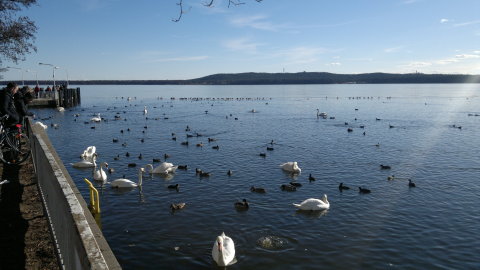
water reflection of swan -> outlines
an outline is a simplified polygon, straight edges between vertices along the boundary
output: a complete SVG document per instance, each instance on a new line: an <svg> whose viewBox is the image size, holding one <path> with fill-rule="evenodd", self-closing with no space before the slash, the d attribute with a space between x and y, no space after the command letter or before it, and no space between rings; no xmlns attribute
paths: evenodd
<svg viewBox="0 0 480 270"><path fill-rule="evenodd" d="M103 170L104 166L106 168L108 168L108 163L104 162L102 162L99 169L94 171L94 172L93 176L94 180L99 181L103 181L101 182L106 183L107 179L107 175L105 171Z"/></svg>
<svg viewBox="0 0 480 270"><path fill-rule="evenodd" d="M138 183L134 183L134 182L128 179L123 178L117 179L111 182L111 186L115 188L134 188L138 186L139 188L142 184L142 175L145 170L143 169L145 168L140 168L138 174Z"/></svg>
<svg viewBox="0 0 480 270"><path fill-rule="evenodd" d="M179 166L174 166L172 163L164 162L155 168L154 169L152 164L147 164L145 167L148 173L153 174L164 174L175 173L175 172L178 167Z"/></svg>
<svg viewBox="0 0 480 270"><path fill-rule="evenodd" d="M298 163L296 162L287 162L283 164L282 163L281 167L283 170L288 172L295 173L301 173L301 169L298 167Z"/></svg>
<svg viewBox="0 0 480 270"><path fill-rule="evenodd" d="M327 195L325 193L321 199L316 199L312 198L304 200L303 202L299 204L295 204L295 202L293 205L301 210L307 210L316 211L329 209L330 205L327 199Z"/></svg>
<svg viewBox="0 0 480 270"><path fill-rule="evenodd" d="M212 249L212 256L213 260L217 263L218 266L227 266L236 263L235 254L235 248L233 240L222 232L221 236L217 236L217 238Z"/></svg>

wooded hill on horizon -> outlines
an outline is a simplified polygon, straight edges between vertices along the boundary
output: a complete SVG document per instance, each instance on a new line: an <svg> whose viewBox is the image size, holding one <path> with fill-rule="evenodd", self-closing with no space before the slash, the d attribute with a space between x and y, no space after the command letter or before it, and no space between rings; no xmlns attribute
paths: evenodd
<svg viewBox="0 0 480 270"><path fill-rule="evenodd" d="M398 84L449 83L480 83L480 75L456 74L434 74L412 73L401 74L393 73L373 73L351 74L339 74L324 72L273 73L264 73L246 72L248 73L214 74L199 78L186 80L70 80L69 85L259 85L292 84ZM38 82L42 85L51 84L52 80L42 80ZM25 85L35 85L37 81L26 80ZM65 80L57 80L57 84L65 83ZM9 83L3 80L3 84ZM21 80L16 82L21 84Z"/></svg>

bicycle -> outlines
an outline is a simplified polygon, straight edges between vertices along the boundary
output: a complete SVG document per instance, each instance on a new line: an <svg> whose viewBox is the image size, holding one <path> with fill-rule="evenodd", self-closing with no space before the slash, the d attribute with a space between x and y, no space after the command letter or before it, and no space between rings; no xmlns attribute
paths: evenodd
<svg viewBox="0 0 480 270"><path fill-rule="evenodd" d="M7 127L5 122L8 118L8 114L4 116L0 117L0 159L4 164L13 165L17 165L22 163L29 157L31 150L30 140L27 135L22 132L22 124L17 124L12 127Z"/></svg>

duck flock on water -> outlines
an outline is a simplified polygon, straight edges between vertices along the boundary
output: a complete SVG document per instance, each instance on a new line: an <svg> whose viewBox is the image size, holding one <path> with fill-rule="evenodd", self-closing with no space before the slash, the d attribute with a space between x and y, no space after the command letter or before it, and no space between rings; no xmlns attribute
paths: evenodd
<svg viewBox="0 0 480 270"><path fill-rule="evenodd" d="M95 146L88 146L80 156L81 160L71 165L75 168L92 168L92 176L94 180L104 185L109 185L113 188L131 189L136 188L141 188L143 178L145 174L154 175L161 175L167 177L174 174L179 170L187 171L189 168L188 164L176 165L166 161L170 157L166 152L163 156L165 161L162 163L160 158L153 158L151 163L142 162L144 165L139 167L136 181L126 178L124 174L122 177L108 181L109 175L115 172L114 168L109 168L108 162L101 162L98 166L97 159L105 155L97 153ZM234 241L228 236L223 233L215 239L212 251L212 259L220 266L227 266L236 262ZM300 211L326 211L330 208L330 204L325 193L320 198L308 198L301 202L296 203L292 203L292 206ZM302 171L297 162L293 161L289 161L279 165L280 169L292 175L299 175ZM293 181L280 185L281 190L287 192L295 192L303 185L296 181ZM252 205L245 198L233 203L234 208L238 211L248 211ZM185 129L187 140L180 142L180 145L189 145L188 138L193 137L202 137L203 135L197 132L191 132L191 127L187 125ZM96 113L91 117L90 121L85 121L84 124L99 123L109 120L101 117L100 113ZM173 202L169 205L172 212L184 209L187 205L187 202ZM408 180L408 187L412 188L416 186L412 179L392 176L387 176L387 180ZM195 168L195 175L202 178L208 178L212 176L211 172ZM258 193L263 194L268 193L268 188L256 186L251 186L249 190L253 193ZM216 143L210 147L216 151L221 149L221 145L217 144L217 138L207 138L208 143L214 142ZM317 118L330 119L336 119L331 115L330 118L326 112L321 112L317 109ZM352 189L342 182L338 186L339 192L348 192ZM363 194L368 194L373 191L361 185L358 189L358 193ZM266 145L266 151L274 151L276 142L272 140ZM181 188L179 184L173 184L166 187L169 189L178 192ZM131 154L126 152L121 154L117 154L113 159L119 161L121 156L129 157ZM391 166L382 164L379 164L379 170L391 170ZM127 120L121 116L121 112L117 112L113 120ZM147 120L148 118L148 107L144 106L142 113ZM235 173L231 168L225 171L227 176L231 176ZM315 177L309 172L308 180L311 182L316 181ZM172 141L177 141L178 135L172 132L171 137ZM124 165L130 167L137 167L137 163L132 162ZM120 130L120 134L131 132L130 128ZM267 157L267 152L262 152L258 154L261 157ZM37 125L45 129L48 127L37 121ZM121 141L117 138L112 138L112 143L118 143ZM197 143L195 147L205 147L206 145L202 143ZM148 129L148 125L144 125L143 133ZM138 156L139 161L143 159L141 152ZM123 142L121 146L128 147L127 142ZM255 108L248 112L257 113ZM349 127L347 131L352 132L353 128ZM202 99L184 99L197 101ZM152 163L160 163L158 166L154 166ZM232 116L231 114L226 116L227 119ZM75 121L79 114L75 114ZM389 129L394 127L389 124ZM376 117L376 121L382 120ZM379 143L374 146L380 147ZM344 125L349 126L346 121ZM127 98L127 100L132 100L132 98ZM361 124L360 128L365 128ZM141 143L144 142L142 137ZM364 131L362 135L366 135Z"/></svg>

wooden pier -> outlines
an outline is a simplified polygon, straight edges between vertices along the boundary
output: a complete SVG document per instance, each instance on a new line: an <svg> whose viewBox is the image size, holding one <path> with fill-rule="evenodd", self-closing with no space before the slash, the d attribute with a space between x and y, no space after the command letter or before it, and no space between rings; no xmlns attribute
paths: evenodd
<svg viewBox="0 0 480 270"><path fill-rule="evenodd" d="M76 106L80 104L81 102L80 88L69 88L56 91L43 91L39 92L39 97L35 99L30 103L29 102L29 107L33 108L37 107L53 107L51 108L62 107L67 108Z"/></svg>

